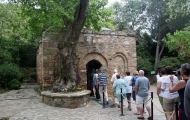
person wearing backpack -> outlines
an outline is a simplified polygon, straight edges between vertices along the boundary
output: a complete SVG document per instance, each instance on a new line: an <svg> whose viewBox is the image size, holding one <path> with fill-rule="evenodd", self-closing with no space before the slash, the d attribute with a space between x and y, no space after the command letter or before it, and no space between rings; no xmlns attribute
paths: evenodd
<svg viewBox="0 0 190 120"><path fill-rule="evenodd" d="M134 101L136 101L135 87L135 83L137 78L138 78L138 71L136 71L133 77L130 82L130 86L132 86L132 96Z"/></svg>
<svg viewBox="0 0 190 120"><path fill-rule="evenodd" d="M133 78L131 80L129 85L132 86L132 96L134 101L136 101L136 97L135 88L135 83L137 79L139 76L138 77L138 72L137 70L134 74ZM133 114L137 115L140 115L140 112L138 108L137 110L138 111Z"/></svg>

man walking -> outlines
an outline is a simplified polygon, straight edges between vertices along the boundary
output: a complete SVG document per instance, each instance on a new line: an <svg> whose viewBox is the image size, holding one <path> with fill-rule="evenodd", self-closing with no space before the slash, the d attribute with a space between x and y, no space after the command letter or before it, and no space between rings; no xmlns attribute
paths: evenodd
<svg viewBox="0 0 190 120"><path fill-rule="evenodd" d="M136 80L138 77L138 71L136 71L133 77L130 82L130 86L132 86L132 92L133 100L136 101L136 97L135 88L135 84Z"/></svg>
<svg viewBox="0 0 190 120"><path fill-rule="evenodd" d="M99 91L100 95L100 103L103 103L103 93L104 91L105 98L107 102L105 103L108 104L108 100L107 87L107 76L104 72L104 70L102 66L100 69L100 73L98 75Z"/></svg>
<svg viewBox="0 0 190 120"><path fill-rule="evenodd" d="M130 86L130 82L132 78L132 76L130 76L130 72L127 71L126 74L127 76L124 77L124 80L126 84L126 94L128 102L128 108L131 112L132 109L131 108L131 96L132 90L132 86Z"/></svg>
<svg viewBox="0 0 190 120"><path fill-rule="evenodd" d="M117 71L117 69L114 69L114 74L112 76L111 80L110 80L113 88L113 84L117 79L116 75L118 74ZM112 97L113 105L112 103L111 107L115 107L115 100L116 96L115 89L113 89L112 92Z"/></svg>
<svg viewBox="0 0 190 120"><path fill-rule="evenodd" d="M140 117L137 118L140 119L144 119L143 113L144 109L143 111L143 104L141 103L144 103L144 107L145 105L148 112L149 116L148 119L150 120L151 118L150 110L150 106L147 101L148 101L148 97L149 93L150 83L148 79L148 77L147 79L144 75L144 71L142 70L139 71L139 76L136 81L135 85L136 101L136 105L139 112L140 110Z"/></svg>

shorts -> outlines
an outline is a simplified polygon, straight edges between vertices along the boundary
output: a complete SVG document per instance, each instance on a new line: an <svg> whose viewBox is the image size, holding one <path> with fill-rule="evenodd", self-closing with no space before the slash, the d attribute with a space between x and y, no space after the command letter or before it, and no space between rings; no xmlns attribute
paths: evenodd
<svg viewBox="0 0 190 120"><path fill-rule="evenodd" d="M91 87L94 88L95 86L95 84L93 80L91 83Z"/></svg>
<svg viewBox="0 0 190 120"><path fill-rule="evenodd" d="M126 93L127 99L129 104L130 102L131 104L131 93Z"/></svg>
<svg viewBox="0 0 190 120"><path fill-rule="evenodd" d="M171 99L163 98L163 107L164 111L171 112L175 110L175 102L179 101L179 98L178 97L176 98Z"/></svg>
<svg viewBox="0 0 190 120"><path fill-rule="evenodd" d="M116 97L116 93L115 89L113 89L111 90L114 97Z"/></svg>
<svg viewBox="0 0 190 120"><path fill-rule="evenodd" d="M147 95L147 97L141 97L137 95L136 96L136 107L139 108L143 108L143 102L145 107L146 107L150 106L150 102L147 100L149 100Z"/></svg>
<svg viewBox="0 0 190 120"><path fill-rule="evenodd" d="M131 91L133 92L132 95L134 101L136 101L136 95L135 91Z"/></svg>

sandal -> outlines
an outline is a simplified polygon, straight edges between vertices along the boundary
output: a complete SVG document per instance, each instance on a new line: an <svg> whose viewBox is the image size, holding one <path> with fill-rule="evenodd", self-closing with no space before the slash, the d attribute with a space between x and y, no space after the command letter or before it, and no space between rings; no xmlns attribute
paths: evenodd
<svg viewBox="0 0 190 120"><path fill-rule="evenodd" d="M139 119L144 119L144 117L136 117Z"/></svg>
<svg viewBox="0 0 190 120"><path fill-rule="evenodd" d="M109 107L116 107L115 104L113 104Z"/></svg>
<svg viewBox="0 0 190 120"><path fill-rule="evenodd" d="M134 115L140 115L140 113L134 113Z"/></svg>

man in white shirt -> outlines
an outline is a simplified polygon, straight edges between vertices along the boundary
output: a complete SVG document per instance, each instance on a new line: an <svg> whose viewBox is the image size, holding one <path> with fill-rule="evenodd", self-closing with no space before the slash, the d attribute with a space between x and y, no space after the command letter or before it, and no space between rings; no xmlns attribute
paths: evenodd
<svg viewBox="0 0 190 120"><path fill-rule="evenodd" d="M128 102L128 108L131 112L132 109L131 108L131 96L132 90L132 86L129 85L132 78L132 76L130 76L130 72L127 71L126 74L127 76L124 77L124 81L126 82L126 94Z"/></svg>
<svg viewBox="0 0 190 120"><path fill-rule="evenodd" d="M114 74L112 76L111 80L110 80L112 85L113 85L113 84L117 79L116 75L118 74L117 71L117 69L114 69ZM112 103L111 107L115 107L115 100L116 96L115 93L115 89L112 90L112 95L113 105ZM112 86L112 87L113 87L114 86Z"/></svg>
<svg viewBox="0 0 190 120"><path fill-rule="evenodd" d="M162 98L163 100L163 95L162 97L163 91L161 89L162 81L164 76L166 76L166 74L165 69L161 69L160 72L161 77L157 77L157 94L161 100Z"/></svg>

